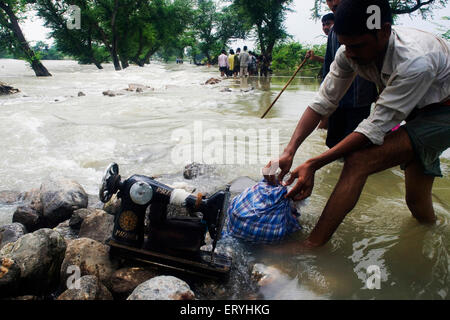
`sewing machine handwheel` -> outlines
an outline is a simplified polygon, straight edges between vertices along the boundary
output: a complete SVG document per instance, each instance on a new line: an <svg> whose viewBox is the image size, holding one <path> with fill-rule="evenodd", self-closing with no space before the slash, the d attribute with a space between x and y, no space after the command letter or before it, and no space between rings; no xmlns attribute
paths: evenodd
<svg viewBox="0 0 450 320"><path fill-rule="evenodd" d="M107 203L116 192L118 191L120 182L119 167L116 163L111 163L106 170L104 175L102 181L99 192L99 198L103 203Z"/></svg>

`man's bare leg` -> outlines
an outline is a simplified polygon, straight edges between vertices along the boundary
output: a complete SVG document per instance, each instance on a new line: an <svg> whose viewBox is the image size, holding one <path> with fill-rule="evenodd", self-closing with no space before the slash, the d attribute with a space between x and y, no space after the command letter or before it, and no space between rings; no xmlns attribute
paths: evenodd
<svg viewBox="0 0 450 320"><path fill-rule="evenodd" d="M413 216L421 223L434 223L436 220L432 202L432 188L434 180L434 176L424 175L422 165L416 160L406 167L405 174L406 202Z"/></svg>
<svg viewBox="0 0 450 320"><path fill-rule="evenodd" d="M386 136L384 144L380 146L372 146L353 153L346 157L344 167L338 182L327 203L317 224L309 236L305 243L308 246L319 246L325 244L331 237L345 217L355 206L359 198L368 176L371 174L385 170L404 163L411 163L414 159L414 154L409 137L405 129L402 128ZM415 189L425 191L418 183ZM415 177L410 175L411 184Z"/></svg>

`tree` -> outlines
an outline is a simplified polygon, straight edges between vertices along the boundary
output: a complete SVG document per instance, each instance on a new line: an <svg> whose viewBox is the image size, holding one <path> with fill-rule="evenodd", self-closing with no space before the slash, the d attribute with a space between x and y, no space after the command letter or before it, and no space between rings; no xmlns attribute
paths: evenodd
<svg viewBox="0 0 450 320"><path fill-rule="evenodd" d="M42 17L44 21L44 25L51 30L50 36L55 40L57 49L62 52L73 57L81 63L86 64L95 64L97 68L102 69L101 63L108 61L108 55L104 47L99 44L96 40L93 33L94 27L89 16L90 11L81 11L81 22L80 29L69 29L67 25L67 20L65 16L69 8L69 3L63 1L41 0L37 0L35 6L38 16Z"/></svg>
<svg viewBox="0 0 450 320"><path fill-rule="evenodd" d="M410 14L416 12L420 14L424 18L431 14L432 10L440 7L445 7L449 0L390 0L391 7L394 15L405 14ZM326 4L326 0L315 0L314 5L312 9L312 15L314 19L318 19L322 16L321 11L322 7L326 7L328 10L328 6Z"/></svg>
<svg viewBox="0 0 450 320"><path fill-rule="evenodd" d="M248 24L240 15L241 13L236 6L230 5L219 8L220 3L212 0L197 0L197 9L194 14L194 22L192 27L198 40L198 49L207 59L210 64L214 61L213 57L217 57L222 49L225 49L231 39L245 38L250 29Z"/></svg>
<svg viewBox="0 0 450 320"><path fill-rule="evenodd" d="M262 55L264 55L268 61L272 61L272 52L275 45L289 36L284 25L284 21L286 17L287 12L290 11L289 6L292 2L292 0L262 0L258 1L250 0L234 0L234 4L240 12L240 17L246 20L247 24L252 26L255 30Z"/></svg>
<svg viewBox="0 0 450 320"><path fill-rule="evenodd" d="M20 52L20 56L30 63L30 65L37 76L52 76L39 59L39 58L30 47L20 27L18 14L25 11L25 1L13 0L4 0L0 2L0 21L2 38L6 40L6 43L12 51L14 51L16 54Z"/></svg>

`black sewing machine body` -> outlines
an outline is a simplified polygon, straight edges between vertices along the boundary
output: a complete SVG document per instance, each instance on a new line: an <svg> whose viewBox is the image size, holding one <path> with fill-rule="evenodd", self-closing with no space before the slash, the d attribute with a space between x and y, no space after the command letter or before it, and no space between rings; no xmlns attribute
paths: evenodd
<svg viewBox="0 0 450 320"><path fill-rule="evenodd" d="M229 189L219 191L207 198L201 195L192 195L183 190L171 188L149 177L140 175L134 175L122 182L117 164L111 164L106 171L102 183L99 196L102 202L107 203L116 192L121 201L121 206L119 212L115 217L115 222L112 236L108 243L111 249L111 254L133 259L211 278L221 278L228 275L231 265L231 259L214 253L217 242L220 238L223 225L223 221L229 201ZM168 204L186 207L190 216L182 216L168 217ZM211 252L201 250L208 232L213 242L213 247ZM145 229L145 218L149 208L149 226Z"/></svg>

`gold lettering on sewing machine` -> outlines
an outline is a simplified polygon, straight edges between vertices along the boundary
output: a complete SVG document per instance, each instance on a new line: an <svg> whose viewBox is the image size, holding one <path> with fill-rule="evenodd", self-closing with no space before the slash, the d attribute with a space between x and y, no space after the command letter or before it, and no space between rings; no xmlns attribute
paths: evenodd
<svg viewBox="0 0 450 320"><path fill-rule="evenodd" d="M117 230L116 229L115 236L122 238L124 238L130 240L137 240L138 238L138 236L133 234L129 234L125 232Z"/></svg>
<svg viewBox="0 0 450 320"><path fill-rule="evenodd" d="M171 191L158 187L156 192L160 194L167 195L165 196L170 196L171 192Z"/></svg>

